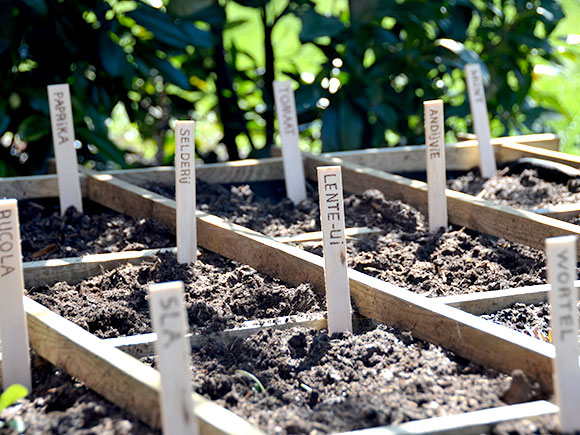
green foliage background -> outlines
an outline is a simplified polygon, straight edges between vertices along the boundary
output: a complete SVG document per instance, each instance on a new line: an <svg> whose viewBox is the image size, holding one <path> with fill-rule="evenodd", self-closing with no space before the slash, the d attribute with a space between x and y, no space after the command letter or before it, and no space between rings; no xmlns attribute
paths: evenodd
<svg viewBox="0 0 580 435"><path fill-rule="evenodd" d="M481 62L487 79L487 96L494 135L542 130L548 107L539 106L542 95L532 89L534 65L540 61L557 64L561 58L547 39L563 16L561 6L556 0L445 0L438 2L423 0L166 0L135 1L121 0L3 0L0 6L0 175L45 171L51 147L46 85L65 82L70 83L80 160L99 169L108 166L126 167L142 163L159 164L172 162L171 120L191 117L198 120L198 155L206 161L266 156L275 140L272 80L288 78L294 80L303 146L326 151L422 143L422 110L423 100L442 98L446 104L447 127L453 132L468 131L470 120L462 70L466 62ZM131 134L116 131L122 119ZM554 102L548 108L560 110Z"/></svg>

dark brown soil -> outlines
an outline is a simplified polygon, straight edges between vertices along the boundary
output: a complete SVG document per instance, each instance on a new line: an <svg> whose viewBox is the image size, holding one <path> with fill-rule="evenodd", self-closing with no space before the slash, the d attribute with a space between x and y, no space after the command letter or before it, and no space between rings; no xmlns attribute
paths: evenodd
<svg viewBox="0 0 580 435"><path fill-rule="evenodd" d="M246 320L270 318L301 313L320 312L326 309L322 296L315 292L309 284L303 284L295 288L257 272L253 268L230 261L219 256L202 250L194 269L188 265L178 264L174 254L162 254L137 266L126 265L73 285L62 282L51 286L37 286L27 290L28 296L101 338L107 338L151 332L147 292L148 284L178 280L185 282L185 298L190 327L195 330L216 331L237 325Z"/></svg>
<svg viewBox="0 0 580 435"><path fill-rule="evenodd" d="M27 434L81 434L85 435L94 434L154 434L159 432L153 431L138 420L131 414L112 404L87 388L81 383L70 377L46 362L38 362L33 371L33 392L18 404L5 410L2 414L3 418L19 418L23 420ZM0 429L0 434L14 434L17 432L7 429Z"/></svg>
<svg viewBox="0 0 580 435"><path fill-rule="evenodd" d="M549 303L545 302L537 305L532 304L516 303L511 306L497 312L490 314L482 315L483 318L508 327L546 341L551 330L550 321L551 317L550 312L550 307ZM579 306L579 314L580 312L580 304Z"/></svg>
<svg viewBox="0 0 580 435"><path fill-rule="evenodd" d="M435 296L491 290L545 283L545 258L542 252L528 247L465 229L451 226L447 232L429 233L425 216L414 208L398 201L386 200L382 194L374 189L359 195L345 195L346 227L364 227L379 228L383 234L360 237L348 242L348 266L362 272L428 296ZM296 206L286 198L276 202L253 194L249 186L233 186L228 190L222 186L198 182L198 208L271 236L289 235L320 230L318 198L314 195ZM153 190L172 196L172 188L156 185ZM302 246L310 251L322 256L322 246Z"/></svg>
<svg viewBox="0 0 580 435"><path fill-rule="evenodd" d="M117 213L88 200L84 201L85 214L81 214L71 207L62 217L56 200L35 200L19 201L19 217L24 261L42 260L53 258L75 257L82 255L175 246L175 238L168 229L151 219L142 219L137 221L128 216Z"/></svg>
<svg viewBox="0 0 580 435"><path fill-rule="evenodd" d="M269 433L282 434L326 433L401 423L412 420L459 413L503 405L502 396L510 387L510 377L468 362L434 345L414 340L410 334L383 325L351 334L337 334L329 338L327 332L297 328L283 331L264 331L244 339L237 339L227 346L213 341L193 352L192 361L193 384L196 391L232 410ZM265 392L257 392L247 373L254 375L265 388ZM143 360L153 365L155 358L149 357Z"/></svg>
<svg viewBox="0 0 580 435"><path fill-rule="evenodd" d="M530 168L515 172L508 167L498 172L495 176L487 180L481 178L478 170L474 170L447 182L448 188L466 193L502 204L530 209L550 207L556 205L580 203L580 180L572 178L557 181L547 180L540 174L538 169Z"/></svg>

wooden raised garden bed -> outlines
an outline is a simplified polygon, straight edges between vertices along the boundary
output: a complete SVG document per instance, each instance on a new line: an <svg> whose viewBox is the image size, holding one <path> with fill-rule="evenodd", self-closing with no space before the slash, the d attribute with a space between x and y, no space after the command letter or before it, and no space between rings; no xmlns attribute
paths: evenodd
<svg viewBox="0 0 580 435"><path fill-rule="evenodd" d="M323 341L329 354L336 351L335 344L365 347L348 356L365 365L375 354L384 356L410 345L410 353L440 352L436 345L453 353L444 355L466 371L470 362L507 374L520 369L545 397L552 392L552 362L555 348L550 344L480 318L479 314L495 312L517 302L532 303L546 300L547 285L428 298L416 293L410 284L406 289L352 269L348 270L352 300L361 319L354 338L338 337L326 341L316 330L326 327L324 307L316 313L299 303L288 302L291 315L267 317L267 309L246 320L239 316L212 331L199 327L191 337L192 346L208 358L193 364L228 364L211 360L208 348L249 354L258 339L272 347L294 342L286 352L298 352ZM110 401L122 407L153 428L159 428L159 373L151 367L154 336L143 334L102 339L26 297L25 302L31 347L41 356ZM209 251L239 263L246 273L252 273L248 266L274 279L274 285L305 286L324 294L323 258L293 244L317 239L318 235L302 234L297 238L287 234L277 239L215 216L207 212L197 210L198 243L210 257ZM369 189L379 190L386 200L398 200L425 213L427 196L425 183L394 175L388 171L424 171L424 148L412 147L303 157L307 178L314 182L318 165L341 164L345 192L361 195ZM542 251L545 238L580 233L580 227L551 217L496 204L448 189L447 196L450 224ZM175 201L139 186L152 183L170 185L175 181L172 167L82 174L83 198L137 219L152 219L175 232ZM90 278L114 274L129 262L139 271L139 264L169 264L175 249L166 248L110 253L28 262L24 265L26 289L56 285L72 286ZM383 433L454 431L468 433L485 430L502 422L556 414L558 408L545 400L467 412L466 408L455 408L456 415L439 417L435 411L416 414L421 418L436 417L397 425ZM243 183L280 180L283 171L280 158L199 166L197 178L212 183ZM580 167L580 160L557 152L557 139L550 135L497 139L494 143L497 162L537 155ZM198 394L194 394L195 412L201 420L202 433L260 433L260 428ZM1 195L20 199L53 198L57 192L55 175L0 180ZM476 142L468 141L447 148L448 168L465 170L477 166ZM288 392L312 407L324 398L302 378L296 390ZM397 372L396 361L374 358L383 380L377 387L384 388ZM270 414L250 410L254 422L273 433L279 430L264 423ZM291 423L286 419L284 427L290 434L319 428ZM327 384L340 383L341 375L323 372ZM383 350L364 339L389 342L392 350ZM413 418L411 413L399 418L385 417L387 421L402 422ZM239 396L224 402L237 409ZM363 237L373 237L375 229L363 230ZM429 372L434 383L439 375ZM373 394L399 394L386 391Z"/></svg>

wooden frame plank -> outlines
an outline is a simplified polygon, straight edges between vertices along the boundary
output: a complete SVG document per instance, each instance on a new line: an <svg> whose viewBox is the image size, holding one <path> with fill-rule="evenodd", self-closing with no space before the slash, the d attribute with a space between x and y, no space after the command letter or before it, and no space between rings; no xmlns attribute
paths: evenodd
<svg viewBox="0 0 580 435"><path fill-rule="evenodd" d="M580 216L580 204L564 204L550 207L543 208L531 209L528 211L535 213L554 218L562 220L568 220Z"/></svg>
<svg viewBox="0 0 580 435"><path fill-rule="evenodd" d="M551 390L551 360L554 354L553 346L498 325L491 324L470 314L349 269L351 294L361 314L372 319L405 330L411 330L416 337L445 347L468 359L509 373L516 368L522 369L530 378L539 382L547 392ZM197 211L197 221L200 246L224 256L251 266L262 272L296 285L308 281L319 291L323 291L323 258L294 247L282 244L267 236L225 221L220 218ZM141 217L146 216L152 217L169 226L175 219L175 205L173 201L108 175L90 175L88 182L89 198L118 211Z"/></svg>
<svg viewBox="0 0 580 435"><path fill-rule="evenodd" d="M203 164L197 166L198 178L208 182L231 183L240 182L282 180L282 158L270 158L257 160L250 159L225 163ZM396 172L404 168L409 171L425 169L424 154L424 145L402 147L373 149L340 152L331 154L349 162L372 166L377 160L387 165L381 169ZM529 135L497 138L491 140L495 147L498 160L506 161L526 156L546 157L539 149L557 151L559 147L559 138L552 134L535 134ZM0 179L0 195L20 199L56 197L58 191L56 174L20 177L11 177ZM158 183L168 184L174 181L174 166L163 167L115 170L103 172L140 185L155 179ZM477 165L477 141L469 140L447 146L448 169L469 169ZM80 174L82 193L86 197L86 179L84 174ZM567 159L565 154L555 153L553 159ZM503 149L514 143L529 147L512 146L507 150ZM388 157L380 158L385 152ZM540 155L534 151L539 151Z"/></svg>
<svg viewBox="0 0 580 435"><path fill-rule="evenodd" d="M319 313L313 314L286 316L270 319L251 320L244 322L241 326L210 334L202 334L196 333L188 335L190 342L193 347L199 347L211 340L225 343L230 342L238 338L247 337L262 330L281 330L296 327L319 329L327 328L327 320L325 314ZM157 339L156 334L152 333L123 337L105 339L104 341L108 344L129 354L137 358L153 355L155 354L154 344Z"/></svg>
<svg viewBox="0 0 580 435"><path fill-rule="evenodd" d="M196 165L197 178L212 183L236 183L258 181L282 180L282 159L278 158L268 159L250 159L232 162ZM58 188L57 177L54 173L49 175L43 175L19 177L9 177L0 179L0 196L10 198L22 199L43 198L53 198L58 197ZM149 183L153 181L163 184L173 184L176 170L171 166L108 171L102 173L109 174L136 184ZM83 173L79 174L83 197L86 197L86 177L85 173L90 172L85 169Z"/></svg>
<svg viewBox="0 0 580 435"><path fill-rule="evenodd" d="M81 257L75 257L69 258L27 262L23 263L23 268L25 280L25 287L29 287L41 285L51 285L60 281L65 281L71 284L75 284L81 281L104 271L113 269L126 263L137 264L151 258L151 257L160 253L167 252L176 253L176 248L162 248L139 251L126 251L115 253L86 255Z"/></svg>
<svg viewBox="0 0 580 435"><path fill-rule="evenodd" d="M386 426L366 429L344 433L343 435L392 435L415 434L460 434L464 435L469 434L477 435L483 433L487 433L489 429L498 424L523 419L530 419L557 414L559 409L557 405L547 401L535 401L527 403L505 406L459 414L413 421L395 426Z"/></svg>
<svg viewBox="0 0 580 435"><path fill-rule="evenodd" d="M0 178L0 197L15 198L20 200L24 199L41 198L54 198L58 197L58 184L56 174L50 174L48 175L42 175L14 177ZM79 174L81 185L81 192L84 198L86 195L86 180L83 174Z"/></svg>
<svg viewBox="0 0 580 435"><path fill-rule="evenodd" d="M159 406L160 378L158 371L142 363L120 350L116 349L83 329L28 298L24 300L30 334L31 345L41 356L53 364L65 370L68 374L81 380L90 388L112 402L136 415L140 419L154 428L160 428L160 410ZM200 420L201 434L258 434L262 433L240 417L195 393L193 393L194 411Z"/></svg>
<svg viewBox="0 0 580 435"><path fill-rule="evenodd" d="M212 183L239 183L257 181L262 181L283 180L283 164L281 158L266 158L264 159L249 159L229 162L208 164L200 164L196 165L196 177L204 181ZM164 166L166 167L146 168L112 171L108 171L103 173L112 175L120 179L137 184L151 183L153 181L163 184L170 184L174 182L175 178L175 171L173 166Z"/></svg>
<svg viewBox="0 0 580 435"><path fill-rule="evenodd" d="M393 173L422 171L426 171L425 150L425 144L399 147L368 149L363 150L345 151L323 154L319 157L326 158L336 157L348 162ZM537 135L529 135L497 138L492 140L497 162L506 162L527 156L536 148L541 154L546 148L557 156L564 154L560 157L564 158L565 154L556 152L559 148L559 138L552 134L539 134ZM479 153L477 148L478 144L477 140L469 140L446 146L446 170L469 170L479 165ZM514 143L519 143L528 147L518 153L517 148L513 149L508 154L503 148Z"/></svg>
<svg viewBox="0 0 580 435"><path fill-rule="evenodd" d="M543 251L544 245L544 240L549 237L565 235L580 235L580 227L563 221L506 206L500 205L465 194L447 189L446 194L448 202L448 214L450 223L530 246ZM327 159L308 155L305 161L307 178L314 180L317 166L325 165L340 164L343 169L344 187L346 191L359 194L369 189L379 189L388 199L398 199L417 208L425 214L427 210L427 187L426 183L349 163L336 158Z"/></svg>
<svg viewBox="0 0 580 435"><path fill-rule="evenodd" d="M524 157L533 157L552 161L568 165L576 168L580 168L580 156L577 156L547 149L537 148L526 143L510 142L505 142L499 151L502 161L512 161Z"/></svg>

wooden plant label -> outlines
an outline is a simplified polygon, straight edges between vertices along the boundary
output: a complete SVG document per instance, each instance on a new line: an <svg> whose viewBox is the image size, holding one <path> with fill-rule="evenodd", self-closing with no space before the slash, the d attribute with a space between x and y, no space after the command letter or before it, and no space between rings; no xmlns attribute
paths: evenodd
<svg viewBox="0 0 580 435"><path fill-rule="evenodd" d="M552 338L556 352L556 357L553 361L554 387L556 399L560 409L560 428L563 433L574 433L580 430L580 413L578 409L580 401L580 378L578 334L579 327L577 306L578 294L574 286L576 275L577 254L576 250L577 236L563 236L546 239L546 248L548 271L548 278L551 285L550 293Z"/></svg>
<svg viewBox="0 0 580 435"><path fill-rule="evenodd" d="M176 192L176 224L177 258L178 262L184 264L190 264L195 262L197 254L196 223L196 189L195 164L194 121L176 121L175 126L175 160Z"/></svg>
<svg viewBox="0 0 580 435"><path fill-rule="evenodd" d="M429 231L435 232L442 227L446 230L448 223L447 208L447 204L445 192L446 186L446 168L444 135L445 137L444 124L444 117L443 102L440 100L424 101L424 118L426 145L426 151L428 194L428 211Z"/></svg>
<svg viewBox="0 0 580 435"><path fill-rule="evenodd" d="M73 144L75 140L72 109L69 86L68 84L48 85L48 93L52 133L57 172L61 213L64 214L69 207L73 207L82 213L82 196L78 171L78 164L76 151Z"/></svg>
<svg viewBox="0 0 580 435"><path fill-rule="evenodd" d="M186 435L199 434L199 425L196 417L193 412L192 387L190 373L190 360L191 356L189 340L185 337L188 327L184 303L184 284L179 281L149 285L149 300L153 330L157 335L155 346L161 377L161 406L163 433L167 434Z"/></svg>
<svg viewBox="0 0 580 435"><path fill-rule="evenodd" d="M297 115L293 89L290 81L274 81L273 85L276 109L282 146L282 154L287 196L296 204L307 198L304 170L301 153L299 147L299 139Z"/></svg>
<svg viewBox="0 0 580 435"><path fill-rule="evenodd" d="M481 174L483 178L489 178L496 174L497 169L494 152L491 143L491 135L481 68L479 64L467 64L465 68L470 107L473 121L474 131L478 140L478 146L480 158L480 164Z"/></svg>
<svg viewBox="0 0 580 435"><path fill-rule="evenodd" d="M352 324L349 281L347 274L345 224L342 179L340 166L317 167L320 204L321 223L323 235L323 248L325 264L324 268L328 314L328 327L329 333L352 331Z"/></svg>
<svg viewBox="0 0 580 435"><path fill-rule="evenodd" d="M27 323L23 305L24 287L21 252L17 199L1 199L0 204L0 323L2 358L3 390L16 383L21 384L31 390L32 384L30 371L29 346Z"/></svg>

